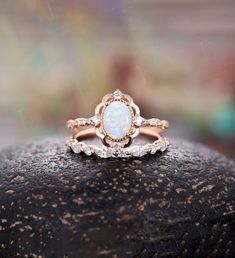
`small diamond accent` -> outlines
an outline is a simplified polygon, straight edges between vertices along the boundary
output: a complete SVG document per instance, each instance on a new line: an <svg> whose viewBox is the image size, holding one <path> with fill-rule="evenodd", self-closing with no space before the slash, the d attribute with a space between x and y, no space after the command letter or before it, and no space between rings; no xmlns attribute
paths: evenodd
<svg viewBox="0 0 235 258"><path fill-rule="evenodd" d="M104 158L107 158L112 157L112 152L110 148L105 148L104 151Z"/></svg>
<svg viewBox="0 0 235 258"><path fill-rule="evenodd" d="M82 150L82 144L75 140L75 142L74 140L71 144L71 147L75 154L76 153L80 153Z"/></svg>
<svg viewBox="0 0 235 258"><path fill-rule="evenodd" d="M67 122L67 127L72 129L73 128L75 124L74 120L70 120L68 121Z"/></svg>
<svg viewBox="0 0 235 258"><path fill-rule="evenodd" d="M118 89L114 91L113 96L118 99L124 94Z"/></svg>
<svg viewBox="0 0 235 258"><path fill-rule="evenodd" d="M141 157L147 154L147 150L148 151L146 146L142 146L144 147L140 147L139 153L139 157L140 155Z"/></svg>
<svg viewBox="0 0 235 258"><path fill-rule="evenodd" d="M112 150L112 156L115 157L119 156L122 150L122 148L120 144L118 143L114 143L113 147L111 148Z"/></svg>
<svg viewBox="0 0 235 258"><path fill-rule="evenodd" d="M163 153L167 148L167 143L165 141L161 141L160 144L160 149Z"/></svg>
<svg viewBox="0 0 235 258"><path fill-rule="evenodd" d="M144 120L141 116L137 116L135 119L135 125L137 126L141 126Z"/></svg>
<svg viewBox="0 0 235 258"><path fill-rule="evenodd" d="M89 156L92 154L92 151L90 146L86 146L85 148L84 146L84 153Z"/></svg>
<svg viewBox="0 0 235 258"><path fill-rule="evenodd" d="M152 126L157 126L159 124L160 120L158 119L151 118L153 119L149 119L149 125Z"/></svg>
<svg viewBox="0 0 235 258"><path fill-rule="evenodd" d="M150 147L150 154L155 154L157 150L157 146L155 144L151 144Z"/></svg>
<svg viewBox="0 0 235 258"><path fill-rule="evenodd" d="M90 118L90 122L95 126L98 126L100 124L100 120L99 117L95 116L94 116Z"/></svg>
<svg viewBox="0 0 235 258"><path fill-rule="evenodd" d="M79 118L75 120L76 125L79 126L84 126L86 123L86 119L84 118Z"/></svg>
<svg viewBox="0 0 235 258"><path fill-rule="evenodd" d="M110 150L108 148L104 147L105 148L97 148L96 147L95 152L99 157L104 158L108 158L112 156L112 154Z"/></svg>
<svg viewBox="0 0 235 258"><path fill-rule="evenodd" d="M137 157L140 156L140 147L139 146L135 146L132 148L132 152L133 156Z"/></svg>
<svg viewBox="0 0 235 258"><path fill-rule="evenodd" d="M126 158L131 157L131 154L129 149L121 149L119 152L119 156L122 158Z"/></svg>

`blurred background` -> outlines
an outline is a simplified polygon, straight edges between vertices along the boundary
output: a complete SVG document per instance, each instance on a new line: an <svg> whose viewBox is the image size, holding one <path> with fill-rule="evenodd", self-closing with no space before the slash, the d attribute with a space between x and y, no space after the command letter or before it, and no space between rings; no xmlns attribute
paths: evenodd
<svg viewBox="0 0 235 258"><path fill-rule="evenodd" d="M66 132L65 121L79 116L86 117L92 116L96 105L104 94L109 93L117 88L131 95L142 110L142 115L148 118L155 117L170 120L171 126L167 135L189 139L203 143L235 159L235 0L98 0L16 0L0 1L0 145L0 149L10 145L17 144L29 139L35 139L53 134Z"/></svg>

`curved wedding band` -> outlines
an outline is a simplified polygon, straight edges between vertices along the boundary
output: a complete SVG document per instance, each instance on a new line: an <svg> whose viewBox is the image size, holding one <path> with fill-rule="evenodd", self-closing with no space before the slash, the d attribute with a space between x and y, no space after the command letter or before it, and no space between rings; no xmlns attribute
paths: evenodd
<svg viewBox="0 0 235 258"><path fill-rule="evenodd" d="M131 97L117 90L114 93L105 95L103 98L101 103L96 107L94 116L90 118L78 118L74 120L69 120L67 123L67 127L74 130L74 136L67 142L67 146L75 153L84 153L89 156L94 154L102 158L117 157L125 158L132 157L140 157L149 154L154 154L158 151L165 151L170 143L168 139L159 135L163 130L167 129L169 125L166 120L160 120L156 118L148 119L141 118L139 108L133 101ZM156 139L153 143L142 145L133 145L132 142L135 137L140 134L156 138ZM88 144L82 140L84 139L96 135L101 138L103 145L99 146Z"/></svg>

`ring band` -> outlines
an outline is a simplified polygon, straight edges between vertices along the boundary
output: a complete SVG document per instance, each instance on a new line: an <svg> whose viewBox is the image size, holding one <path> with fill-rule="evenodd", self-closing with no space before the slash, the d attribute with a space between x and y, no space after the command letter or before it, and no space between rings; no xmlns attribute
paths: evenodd
<svg viewBox="0 0 235 258"><path fill-rule="evenodd" d="M167 129L169 125L166 120L160 120L156 118L148 119L141 117L139 108L133 101L131 97L117 90L114 93L105 95L103 98L101 103L96 107L94 116L90 118L78 118L74 120L69 120L67 123L67 127L74 130L74 136L67 142L67 146L75 153L84 153L89 156L94 154L102 158L117 157L125 158L134 157L141 157L147 154L154 154L158 151L165 151L170 142L166 137L162 137L160 134L163 130ZM140 134L156 138L154 142L143 145L132 145L133 139ZM103 146L98 146L85 143L83 139L96 135L102 139Z"/></svg>

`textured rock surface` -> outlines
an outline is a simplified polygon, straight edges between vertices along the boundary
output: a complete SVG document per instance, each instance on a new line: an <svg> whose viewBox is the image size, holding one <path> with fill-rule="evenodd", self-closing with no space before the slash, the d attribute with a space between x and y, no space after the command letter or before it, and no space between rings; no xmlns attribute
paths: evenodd
<svg viewBox="0 0 235 258"><path fill-rule="evenodd" d="M64 145L64 139L50 139L36 143L32 143L0 152L0 257L68 257L85 258L108 257L116 258L135 257L147 258L166 257L235 257L235 164L224 157L199 145L180 141L173 141L168 151L161 155L129 160L104 160L96 158L75 155L67 151Z"/></svg>

